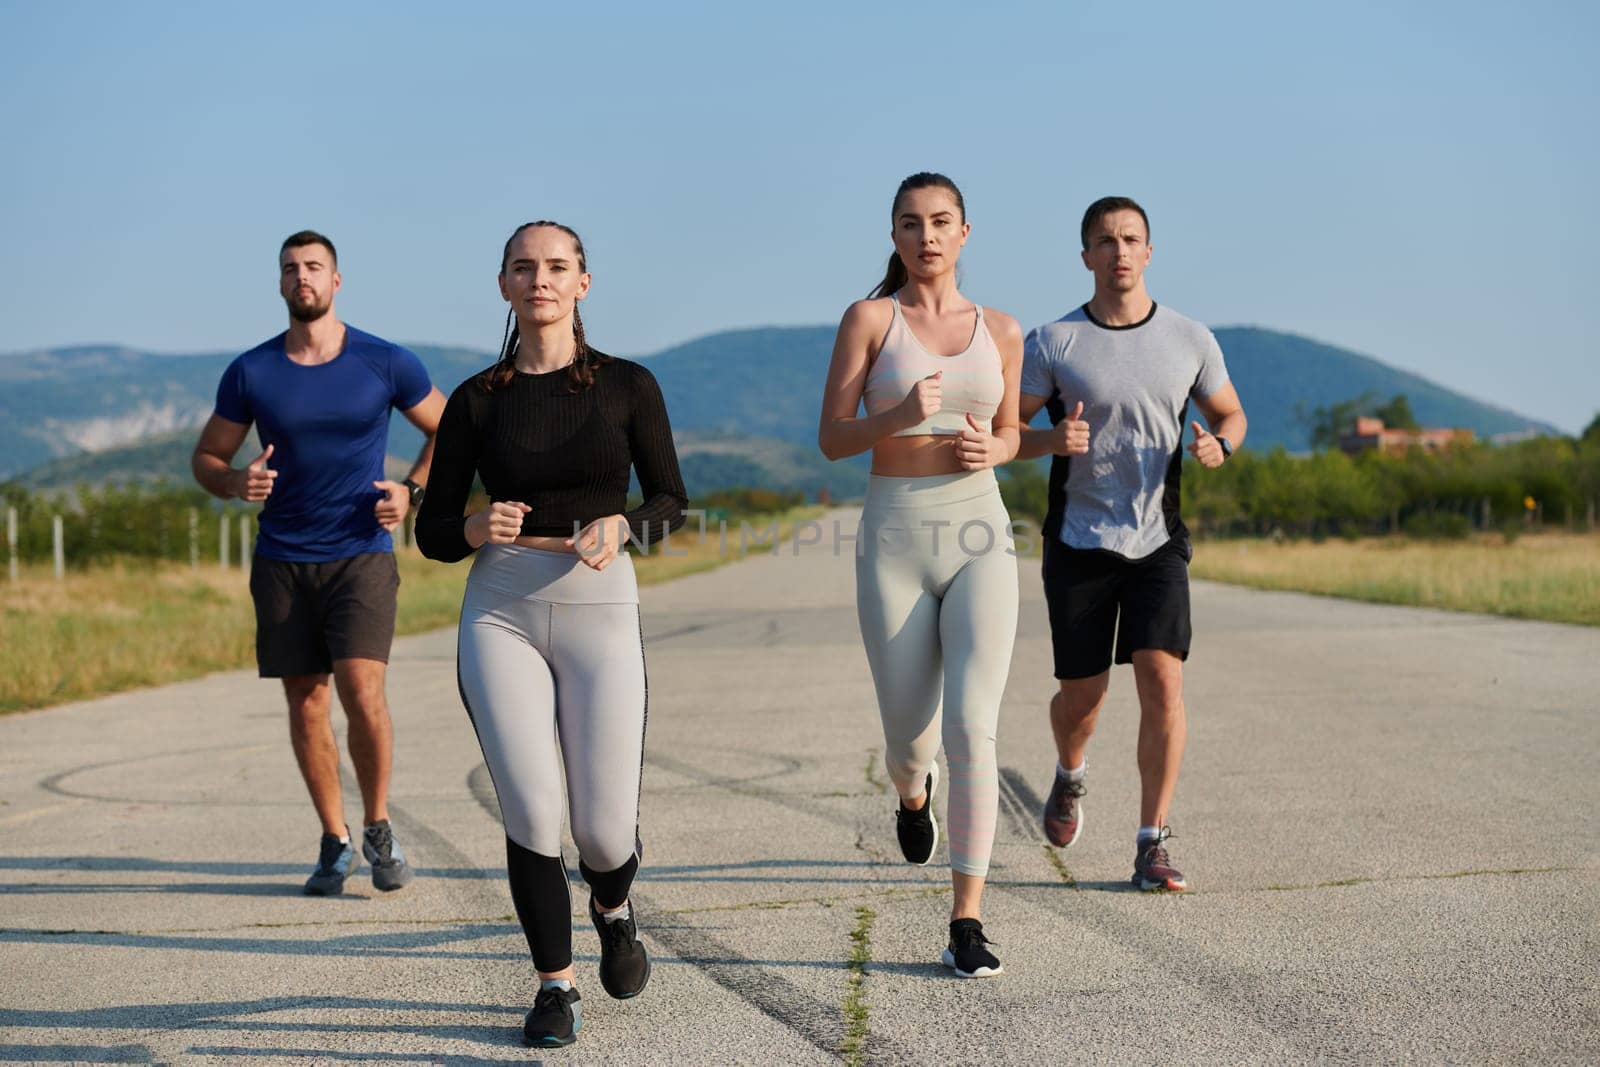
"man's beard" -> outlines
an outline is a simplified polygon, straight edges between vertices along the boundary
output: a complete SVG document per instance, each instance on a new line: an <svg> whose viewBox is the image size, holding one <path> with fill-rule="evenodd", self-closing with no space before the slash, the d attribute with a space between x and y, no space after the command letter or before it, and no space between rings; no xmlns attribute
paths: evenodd
<svg viewBox="0 0 1600 1067"><path fill-rule="evenodd" d="M308 324L318 320L331 310L331 300L325 303L298 303L294 298L286 298L285 302L292 318L303 324Z"/></svg>

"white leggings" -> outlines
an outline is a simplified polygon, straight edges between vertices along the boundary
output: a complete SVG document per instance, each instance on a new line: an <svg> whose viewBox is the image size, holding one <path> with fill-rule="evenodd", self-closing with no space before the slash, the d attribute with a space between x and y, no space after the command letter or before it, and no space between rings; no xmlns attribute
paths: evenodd
<svg viewBox="0 0 1600 1067"><path fill-rule="evenodd" d="M863 513L857 561L857 607L860 627L877 694L885 737L885 760L888 773L902 796L919 794L942 738L949 770L947 828L952 870L979 877L987 873L997 817L998 789L995 742L999 710L1009 669L1018 615L1018 571L1009 534L1010 523L992 470L915 478L871 476Z"/></svg>
<svg viewBox="0 0 1600 1067"><path fill-rule="evenodd" d="M480 549L467 582L459 630L458 675L462 694L496 789L507 836L523 848L546 857L560 856L564 801L569 803L572 832L583 864L596 871L613 871L635 856L646 706L646 682L637 593L631 558L622 553L603 571L592 570L575 555L507 545L485 545Z"/></svg>

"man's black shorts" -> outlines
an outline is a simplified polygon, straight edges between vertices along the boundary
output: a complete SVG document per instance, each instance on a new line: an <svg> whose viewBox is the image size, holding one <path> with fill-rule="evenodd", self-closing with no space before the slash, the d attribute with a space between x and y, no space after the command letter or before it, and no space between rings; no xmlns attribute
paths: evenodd
<svg viewBox="0 0 1600 1067"><path fill-rule="evenodd" d="M386 551L326 562L289 562L255 556L252 564L250 587L257 618L256 649L260 677L273 677L330 673L335 659L360 658L387 662L393 638L400 580L394 555Z"/></svg>
<svg viewBox="0 0 1600 1067"><path fill-rule="evenodd" d="M1050 538L1045 544L1042 574L1052 636L1055 678L1064 680L1092 677L1109 669L1113 662L1127 664L1136 650L1165 649L1186 660L1192 640L1187 555L1184 545L1174 540L1143 559L1133 562L1106 551L1074 549Z"/></svg>

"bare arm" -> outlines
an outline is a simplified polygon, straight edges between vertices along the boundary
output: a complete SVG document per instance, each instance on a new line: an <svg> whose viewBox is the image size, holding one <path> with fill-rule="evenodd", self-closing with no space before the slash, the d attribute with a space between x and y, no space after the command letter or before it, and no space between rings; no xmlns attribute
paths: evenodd
<svg viewBox="0 0 1600 1067"><path fill-rule="evenodd" d="M831 461L866 452L897 431L915 425L939 407L937 374L921 382L906 399L915 405L909 408L906 401L880 414L858 417L867 377L877 343L886 331L892 312L887 301L862 300L852 304L843 317L837 333L821 410L818 438L820 451ZM931 409L923 411L931 398Z"/></svg>
<svg viewBox="0 0 1600 1067"><path fill-rule="evenodd" d="M402 414L425 435L424 443L406 479L425 487L431 465L440 416L444 408L445 397L435 386L424 399L409 409L403 409ZM385 495L374 505L375 518L384 529L392 531L400 525L411 506L410 490L403 484L384 479L372 484Z"/></svg>
<svg viewBox="0 0 1600 1067"><path fill-rule="evenodd" d="M1046 455L1082 455L1089 451L1089 424L1081 420L1083 401L1077 402L1074 410L1056 424L1046 429L1032 429L1026 426L1050 398L1024 393L1020 400L1020 412L1023 424L1017 458L1028 459Z"/></svg>
<svg viewBox="0 0 1600 1067"><path fill-rule="evenodd" d="M446 399L436 385L425 398L413 407L402 411L403 416L425 435L424 443L408 475L409 479L420 485L426 485L433 454L436 435Z"/></svg>
<svg viewBox="0 0 1600 1067"><path fill-rule="evenodd" d="M203 428L191 459L191 470L198 483L210 493L223 499L238 498L253 502L263 501L270 495L277 472L265 468L274 448L270 445L244 469L232 468L232 460L248 434L249 425L234 422L213 413Z"/></svg>
<svg viewBox="0 0 1600 1067"><path fill-rule="evenodd" d="M1234 386L1230 383L1208 397L1195 397L1196 405L1205 418L1210 432L1204 432L1198 422L1192 423L1194 438L1188 449L1206 467L1213 468L1221 465L1225 458L1216 437L1225 437L1232 448L1237 449L1241 444L1247 431L1247 418Z"/></svg>

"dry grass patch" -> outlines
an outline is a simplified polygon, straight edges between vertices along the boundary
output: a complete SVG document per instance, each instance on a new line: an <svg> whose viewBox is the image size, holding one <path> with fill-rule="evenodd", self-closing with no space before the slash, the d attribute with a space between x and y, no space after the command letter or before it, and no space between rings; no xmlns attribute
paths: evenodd
<svg viewBox="0 0 1600 1067"><path fill-rule="evenodd" d="M49 565L26 566L15 584L0 574L0 713L73 701L138 687L164 684L213 672L254 666L254 618L245 571L206 565L194 571L187 564L126 560L67 574L63 581L55 581ZM401 577L397 633L410 634L455 624L470 561L440 565L406 548L397 553ZM708 569L739 556L736 523L725 552L720 552L714 526L705 542L688 535L673 538L672 556L653 555L635 560L640 584L654 584ZM816 516L817 508L759 520L763 528L777 521L783 538L789 538L793 522Z"/></svg>
<svg viewBox="0 0 1600 1067"><path fill-rule="evenodd" d="M1198 544L1191 572L1194 577L1264 589L1299 591L1376 602L1417 606L1600 626L1600 534L1545 533L1521 537L1510 543L1498 535L1487 535L1460 542L1428 542L1397 538L1323 542L1219 541Z"/></svg>

